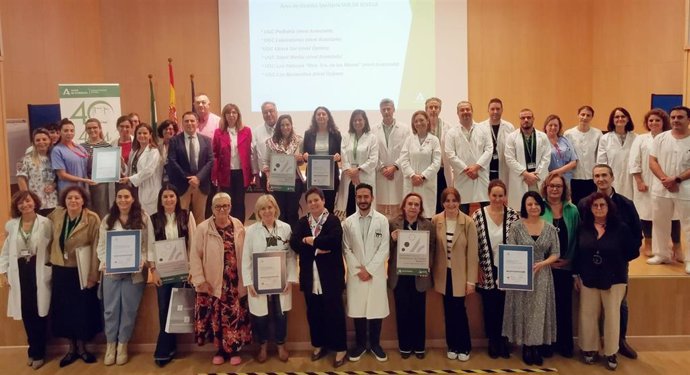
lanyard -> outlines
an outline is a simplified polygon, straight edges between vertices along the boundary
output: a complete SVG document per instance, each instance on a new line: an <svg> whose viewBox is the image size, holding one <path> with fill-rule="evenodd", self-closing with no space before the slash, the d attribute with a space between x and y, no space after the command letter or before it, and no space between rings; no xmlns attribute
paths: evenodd
<svg viewBox="0 0 690 375"><path fill-rule="evenodd" d="M522 137L523 139L523 143L526 150L529 158L529 160L525 161L529 164L531 162L536 162L536 160L534 160L534 155L536 152L536 144L535 140L536 136L533 131L532 135L526 138L525 137L524 133L521 132Z"/></svg>
<svg viewBox="0 0 690 375"><path fill-rule="evenodd" d="M22 219L20 218L19 226L18 230L20 236L24 243L27 248L32 235L34 226L36 221L36 219L32 222L31 227L28 232L24 232Z"/></svg>

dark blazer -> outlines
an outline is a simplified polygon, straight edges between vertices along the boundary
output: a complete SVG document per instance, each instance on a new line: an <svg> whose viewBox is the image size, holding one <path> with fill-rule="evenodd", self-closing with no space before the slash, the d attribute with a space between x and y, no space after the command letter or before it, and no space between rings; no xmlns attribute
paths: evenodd
<svg viewBox="0 0 690 375"><path fill-rule="evenodd" d="M319 274L320 280L324 293L343 293L345 286L345 273L342 249L342 237L343 233L340 220L334 214L329 214L319 234L314 241L314 247L302 242L303 238L312 236L307 216L301 218L293 229L291 240L291 246L299 255L299 276L300 290L310 294L313 286L313 265L315 261ZM323 250L331 250L328 254L314 255L317 248Z"/></svg>
<svg viewBox="0 0 690 375"><path fill-rule="evenodd" d="M642 244L642 231L641 224L638 213L633 202L631 200L620 194L616 193L614 188L611 199L616 206L618 220L619 220L626 224L630 231L630 240L628 245L638 251ZM577 205L581 219L585 217L586 205L587 196L579 201Z"/></svg>
<svg viewBox="0 0 690 375"><path fill-rule="evenodd" d="M436 232L430 220L420 216L418 219L417 230L430 232L429 257L429 276L425 277L415 276L415 282L416 290L423 293L432 287L432 277L431 273L436 247ZM390 244L390 249L388 265L388 287L392 289L396 287L398 279L397 271L397 241L393 241L391 237ZM391 233L396 230L403 229L403 217L399 216L389 220L389 229Z"/></svg>
<svg viewBox="0 0 690 375"><path fill-rule="evenodd" d="M604 235L597 240L597 231L592 224L581 224L578 229L578 247L573 261L574 265L573 269L574 273L579 275L584 285L590 288L608 290L612 285L627 283L628 277L628 262L639 256L639 248L632 245L635 239L627 225L623 222L613 220L607 225ZM596 253L599 264L593 262Z"/></svg>
<svg viewBox="0 0 690 375"><path fill-rule="evenodd" d="M166 170L170 183L176 187L181 196L187 191L189 186L187 177L191 176L189 161L185 145L185 139L186 133L183 132L170 139L168 149L168 161L166 166ZM210 177L213 164L213 155L211 139L208 137L197 132L199 146L198 169L196 176L200 182L200 189L202 193L209 194L211 184Z"/></svg>
<svg viewBox="0 0 690 375"><path fill-rule="evenodd" d="M310 155L315 154L315 147L317 131L307 130L304 135L303 144L303 151L310 154ZM329 155L333 155L337 153L341 155L341 146L342 138L340 132L334 133L329 133ZM334 190L337 191L339 186L340 178L339 173L335 173L334 182Z"/></svg>
<svg viewBox="0 0 690 375"><path fill-rule="evenodd" d="M167 240L165 229L167 218L165 214L160 214L157 212L150 216L156 241ZM184 237L187 241L187 247L190 248L189 223L189 211L182 209L179 215L176 216L178 234L180 238Z"/></svg>

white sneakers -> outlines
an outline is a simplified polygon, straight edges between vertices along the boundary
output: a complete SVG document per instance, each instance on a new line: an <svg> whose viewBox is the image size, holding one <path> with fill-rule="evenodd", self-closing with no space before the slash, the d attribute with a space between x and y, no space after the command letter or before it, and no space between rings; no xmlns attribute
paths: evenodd
<svg viewBox="0 0 690 375"><path fill-rule="evenodd" d="M448 351L447 354L447 358L451 360L458 360L464 362L468 361L470 358L470 354L468 353L458 353L450 351Z"/></svg>
<svg viewBox="0 0 690 375"><path fill-rule="evenodd" d="M670 259L664 258L658 255L654 255L654 256L648 259L647 259L646 263L650 265L654 265L667 264L673 263L674 262Z"/></svg>
<svg viewBox="0 0 690 375"><path fill-rule="evenodd" d="M447 358L451 360L454 360L458 358L458 353L450 351L448 351L447 354Z"/></svg>

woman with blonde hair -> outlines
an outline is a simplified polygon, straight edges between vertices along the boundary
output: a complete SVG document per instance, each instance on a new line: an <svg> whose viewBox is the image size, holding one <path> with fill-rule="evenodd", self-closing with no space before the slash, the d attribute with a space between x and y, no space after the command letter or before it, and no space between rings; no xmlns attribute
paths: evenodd
<svg viewBox="0 0 690 375"><path fill-rule="evenodd" d="M91 173L94 149L108 147L113 147L111 144L105 141L101 122L95 118L86 119L85 126L87 137L86 141L80 144L88 152L87 171L87 176L91 179ZM89 208L97 214L101 218L108 214L110 206L110 199L109 194L114 188L114 183L99 183L88 187L88 191L90 196L89 203Z"/></svg>

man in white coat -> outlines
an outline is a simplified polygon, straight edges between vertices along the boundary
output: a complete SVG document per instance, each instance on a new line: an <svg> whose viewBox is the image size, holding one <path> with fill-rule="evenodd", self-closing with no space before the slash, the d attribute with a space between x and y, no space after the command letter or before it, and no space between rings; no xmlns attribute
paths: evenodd
<svg viewBox="0 0 690 375"><path fill-rule="evenodd" d="M436 207L429 207L429 210L434 210L434 213L439 213L443 211L441 196L443 190L447 187L452 185L452 172L445 149L445 141L447 132L454 126L443 121L440 117L442 102L440 98L432 97L425 101L425 110L429 116L430 124L430 128L429 132L437 137L440 142L442 155L440 168L437 174L437 192ZM447 165L447 168L443 168Z"/></svg>
<svg viewBox="0 0 690 375"><path fill-rule="evenodd" d="M260 170L260 176L259 181L255 181L260 185L261 188L266 189L268 166L265 170L259 169L258 161L264 160L266 156L266 140L272 137L278 117L278 112L275 102L267 101L261 104L261 110L264 123L256 126L252 127L252 154L256 156L252 158L252 161L257 160L256 170Z"/></svg>
<svg viewBox="0 0 690 375"><path fill-rule="evenodd" d="M454 187L459 191L462 203L460 209L469 216L470 203L479 203L483 206L488 204L489 167L493 151L493 146L488 132L473 121L473 109L470 101L460 101L457 106L457 113L460 121L460 125L447 133L447 139L445 143L445 151L448 156L449 162L453 172Z"/></svg>
<svg viewBox="0 0 690 375"><path fill-rule="evenodd" d="M550 145L547 135L543 132L534 129L534 113L529 109L522 109L519 114L520 128L509 135L506 140L505 151L506 163L509 169L508 178L508 203L511 208L521 207L521 199L526 191L540 191L542 183L548 175L548 167L550 160Z"/></svg>
<svg viewBox="0 0 690 375"><path fill-rule="evenodd" d="M376 176L377 206L377 210L388 217L396 217L400 212L400 206L403 196L403 177L398 160L402 148L406 140L411 133L409 126L396 120L394 116L395 108L393 100L386 98L381 100L380 105L380 111L382 115L382 121L374 129L374 133L377 137L379 158Z"/></svg>
<svg viewBox="0 0 690 375"><path fill-rule="evenodd" d="M690 180L690 111L688 107L681 106L672 108L670 115L671 123L671 130L660 134L654 139L650 154L649 167L656 177L652 183L652 214L653 218L652 241L652 251L654 256L647 260L648 264L655 265L671 262L673 254L669 246L668 239L671 234L671 221L674 211L680 215L681 226L685 235L685 254L684 258L686 274L690 272Z"/></svg>
<svg viewBox="0 0 690 375"><path fill-rule="evenodd" d="M367 330L369 335L369 348L378 361L387 361L387 356L380 345L380 336L383 317L389 316L389 310L386 285L386 264L389 254L389 225L386 217L372 208L373 196L373 186L364 183L357 185L355 192L358 211L345 219L343 226L343 247L347 268L347 315L353 318L356 332L356 344L348 353L349 361L358 361L367 350Z"/></svg>
<svg viewBox="0 0 690 375"><path fill-rule="evenodd" d="M514 124L502 119L503 109L503 105L501 99L497 98L491 98L488 105L489 118L479 124L490 134L492 139L493 149L492 157L489 168L489 181L496 179L501 179L507 186L508 180L508 168L505 159L505 143L508 135L515 130Z"/></svg>

